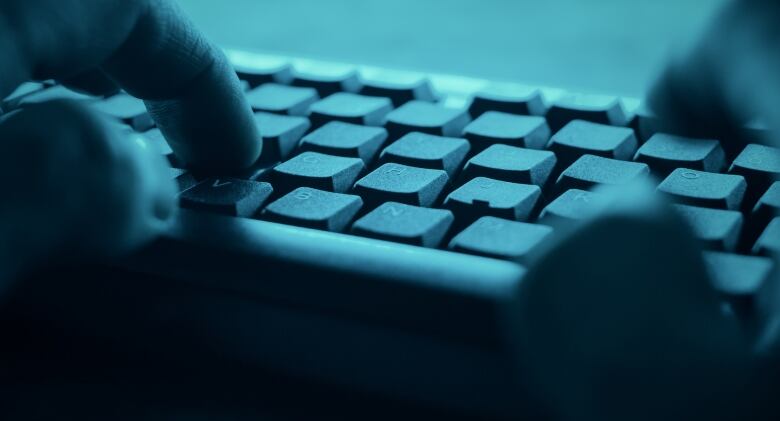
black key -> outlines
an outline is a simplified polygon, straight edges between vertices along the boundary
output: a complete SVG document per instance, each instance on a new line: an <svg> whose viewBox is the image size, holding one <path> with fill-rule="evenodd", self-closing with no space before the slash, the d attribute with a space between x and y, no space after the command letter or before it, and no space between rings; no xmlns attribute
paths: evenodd
<svg viewBox="0 0 780 421"><path fill-rule="evenodd" d="M661 133L654 135L643 145L639 149L634 157L635 161L645 163L650 166L654 174L665 177L677 168L689 168L707 172L719 172L725 167L725 153L717 140L707 139L698 139L683 137Z"/></svg>
<svg viewBox="0 0 780 421"><path fill-rule="evenodd" d="M674 200L681 203L696 206L735 210L739 210L746 188L746 181L742 176L712 173L681 168L674 171L658 186L658 190L669 195Z"/></svg>
<svg viewBox="0 0 780 421"><path fill-rule="evenodd" d="M289 61L273 57L261 57L257 55L253 55L250 62L237 62L237 60L233 60L233 65L239 78L240 79L247 82L251 88L267 83L289 84L292 80L292 68Z"/></svg>
<svg viewBox="0 0 780 421"><path fill-rule="evenodd" d="M178 187L180 192L188 189L196 185L197 181L193 175L189 172L185 170L177 168L169 168L169 172L171 179L177 182Z"/></svg>
<svg viewBox="0 0 780 421"><path fill-rule="evenodd" d="M254 216L271 194L273 190L270 184L266 183L228 178L211 178L204 181L180 194L180 202L183 207L241 217L250 217Z"/></svg>
<svg viewBox="0 0 780 421"><path fill-rule="evenodd" d="M780 149L756 144L750 144L736 157L728 172L732 174L742 175L746 180L748 184L748 189L745 199L745 205L748 211L753 206L760 197L780 175Z"/></svg>
<svg viewBox="0 0 780 421"><path fill-rule="evenodd" d="M632 129L623 127L616 127L577 120L568 124L552 137L548 146L557 156L560 168L566 168L583 155L588 154L621 160L631 160L636 152L637 140Z"/></svg>
<svg viewBox="0 0 780 421"><path fill-rule="evenodd" d="M143 101L139 99L123 93L121 93L104 100L95 102L92 105L96 110L116 119L138 131L145 131L150 129L155 125L154 121L148 113L145 105Z"/></svg>
<svg viewBox="0 0 780 421"><path fill-rule="evenodd" d="M449 244L449 248L455 251L469 253L491 257L521 261L545 240L549 238L553 231L549 226L524 223L487 216L481 218L455 236Z"/></svg>
<svg viewBox="0 0 780 421"><path fill-rule="evenodd" d="M456 217L458 223L464 226L483 216L493 216L512 220L525 221L529 219L541 195L541 189L534 185L512 183L481 177L477 177L450 193L444 201L444 207L450 209Z"/></svg>
<svg viewBox="0 0 780 421"><path fill-rule="evenodd" d="M304 186L333 192L342 193L349 190L364 168L363 162L357 158L340 157L313 152L305 152L289 160L276 166L270 173L271 180L278 193L286 193L298 187Z"/></svg>
<svg viewBox="0 0 780 421"><path fill-rule="evenodd" d="M757 254L766 255L772 254L777 255L780 251L780 217L775 217L769 224L757 241L753 248L753 253Z"/></svg>
<svg viewBox="0 0 780 421"><path fill-rule="evenodd" d="M412 100L435 101L436 97L428 79L420 75L398 72L383 71L381 72L374 72L370 75L362 79L362 87L359 94L370 96L385 97L390 99L394 107L398 107Z"/></svg>
<svg viewBox="0 0 780 421"><path fill-rule="evenodd" d="M595 214L602 210L606 206L604 197L600 194L581 190L573 189L565 192L558 197L545 207L540 216L539 220L543 223L556 223L560 221L575 221L580 220Z"/></svg>
<svg viewBox="0 0 780 421"><path fill-rule="evenodd" d="M470 149L470 145L465 139L435 136L417 132L413 132L406 135L383 150L380 156L380 161L384 163L391 162L418 167L443 170L447 172L451 180L460 167Z"/></svg>
<svg viewBox="0 0 780 421"><path fill-rule="evenodd" d="M534 149L543 149L550 138L550 131L544 118L536 116L523 116L491 111L483 114L465 127L463 136L470 141L476 152L480 151L494 144L503 144Z"/></svg>
<svg viewBox="0 0 780 421"><path fill-rule="evenodd" d="M310 106L317 101L319 97L316 90L312 88L296 87L289 86L271 83L267 83L252 90L247 93L246 97L253 110L279 114L284 114L298 116L305 116Z"/></svg>
<svg viewBox="0 0 780 421"><path fill-rule="evenodd" d="M549 151L544 151L519 148L498 144L490 147L471 158L465 166L463 178L467 180L471 178L479 176L517 183L544 186L553 170L556 164L555 154Z"/></svg>
<svg viewBox="0 0 780 421"><path fill-rule="evenodd" d="M310 108L310 113L309 117L316 128L332 121L341 121L355 124L373 126L380 126L384 123L384 119L388 112L392 111L392 104L388 98L366 96L343 92L333 94L313 104Z"/></svg>
<svg viewBox="0 0 780 421"><path fill-rule="evenodd" d="M18 103L22 105L27 104L34 104L54 100L64 99L67 100L82 101L93 102L101 99L102 98L76 92L61 85L59 85L35 92L25 96Z"/></svg>
<svg viewBox="0 0 780 421"><path fill-rule="evenodd" d="M442 241L454 219L450 211L439 209L433 209L407 205L402 203L386 202L355 222L352 228L352 233L359 235L427 247L437 247Z"/></svg>
<svg viewBox="0 0 780 421"><path fill-rule="evenodd" d="M612 159L591 155L584 155L562 173L556 183L556 190L561 192L572 189L588 190L597 185L603 184L608 185L617 185L626 184L648 176L650 172L647 164Z"/></svg>
<svg viewBox="0 0 780 421"><path fill-rule="evenodd" d="M356 71L354 67L334 64L318 63L317 65L309 66L297 66L293 71L293 75L292 86L311 87L317 90L321 98L325 98L332 94L339 92L351 92L355 93L359 91L361 85Z"/></svg>
<svg viewBox="0 0 780 421"><path fill-rule="evenodd" d="M267 206L263 212L263 217L271 221L331 231L340 232L349 224L362 206L362 199L357 196L331 192L304 187L300 187L280 198Z"/></svg>
<svg viewBox="0 0 780 421"><path fill-rule="evenodd" d="M718 252L705 252L703 257L715 290L718 294L729 302L738 317L748 317L752 315L754 310L754 300L761 289L770 280L773 273L774 263L771 259L763 257L749 256Z"/></svg>
<svg viewBox="0 0 780 421"><path fill-rule="evenodd" d="M678 212L686 220L693 230L697 238L703 242L704 247L711 249L725 251L734 251L737 245L740 235L743 223L743 217L740 212L727 210L705 208L682 205L673 205Z"/></svg>
<svg viewBox="0 0 780 421"><path fill-rule="evenodd" d="M296 147L304 133L309 129L310 125L309 120L303 117L289 116L259 112L254 115L255 121L263 138L263 144L262 159L266 162L273 162L285 159L289 156Z"/></svg>
<svg viewBox="0 0 780 421"><path fill-rule="evenodd" d="M380 127L370 127L335 121L327 124L310 133L303 138L301 145L302 149L343 156L360 158L367 164L372 161L387 138L387 131Z"/></svg>
<svg viewBox="0 0 780 421"><path fill-rule="evenodd" d="M448 137L460 137L465 126L469 123L470 119L466 111L452 108L448 108L432 103L421 101L411 101L390 112L387 116L386 127L392 139L397 139L413 131Z"/></svg>
<svg viewBox="0 0 780 421"><path fill-rule="evenodd" d="M553 132L559 130L574 120L583 120L596 123L613 126L626 126L628 123L628 117L618 97L594 95L566 95L553 102L546 115L548 123Z"/></svg>
<svg viewBox="0 0 780 421"><path fill-rule="evenodd" d="M446 172L440 170L424 169L399 164L389 163L381 166L358 181L354 187L354 193L361 195L368 206L374 206L387 201L394 201L418 206L429 207L433 205L448 182L448 177Z"/></svg>
<svg viewBox="0 0 780 421"><path fill-rule="evenodd" d="M469 113L471 117L476 119L486 112L493 111L519 115L529 115L544 116L547 112L547 108L539 89L512 85L494 85L488 87L483 90L476 93L469 107Z"/></svg>

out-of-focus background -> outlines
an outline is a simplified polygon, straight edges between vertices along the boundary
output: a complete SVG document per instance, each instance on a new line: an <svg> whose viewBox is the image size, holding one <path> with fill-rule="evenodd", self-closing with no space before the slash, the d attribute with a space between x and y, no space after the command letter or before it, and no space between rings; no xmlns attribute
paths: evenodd
<svg viewBox="0 0 780 421"><path fill-rule="evenodd" d="M415 70L433 71L546 85L594 92L641 96L663 63L677 49L694 38L724 0L180 0L181 4L212 39L224 45L310 57Z"/></svg>

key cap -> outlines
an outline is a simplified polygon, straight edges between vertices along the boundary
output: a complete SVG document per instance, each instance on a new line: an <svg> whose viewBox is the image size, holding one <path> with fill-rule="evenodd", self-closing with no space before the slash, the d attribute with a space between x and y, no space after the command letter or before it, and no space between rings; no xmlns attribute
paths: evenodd
<svg viewBox="0 0 780 421"><path fill-rule="evenodd" d="M446 171L451 180L460 167L470 149L469 143L465 139L435 136L417 132L413 132L406 135L383 150L380 156L380 162L384 163L391 162L417 167L442 170Z"/></svg>
<svg viewBox="0 0 780 421"><path fill-rule="evenodd" d="M741 213L736 211L723 210L681 205L674 205L675 210L685 219L693 230L696 236L703 244L705 248L723 251L735 251L738 242L743 224L743 217Z"/></svg>
<svg viewBox="0 0 780 421"><path fill-rule="evenodd" d="M618 97L595 95L566 95L553 102L548 111L546 117L552 131L556 132L574 120L583 120L596 123L613 126L626 126L628 123L628 117Z"/></svg>
<svg viewBox="0 0 780 421"><path fill-rule="evenodd" d="M251 217L256 214L263 204L270 196L273 190L270 184L266 183L228 178L211 178L204 181L180 194L180 204L186 208L242 217Z"/></svg>
<svg viewBox="0 0 780 421"><path fill-rule="evenodd" d="M375 71L368 74L364 74L362 81L363 86L360 91L361 95L385 97L390 99L394 107L399 107L407 102L414 100L418 100L432 102L436 100L436 96L428 79L422 75L406 72L384 71Z"/></svg>
<svg viewBox="0 0 780 421"><path fill-rule="evenodd" d="M572 189L588 190L597 185L603 184L608 185L620 185L629 183L648 176L651 172L646 164L612 159L591 155L584 155L562 173L556 183L556 191L561 192Z"/></svg>
<svg viewBox="0 0 780 421"><path fill-rule="evenodd" d="M292 67L287 60L274 57L264 57L257 55L253 55L250 62L238 62L233 59L233 65L239 78L244 81L248 82L251 88L267 83L289 84L292 80Z"/></svg>
<svg viewBox="0 0 780 421"><path fill-rule="evenodd" d="M536 116L522 116L490 111L483 114L465 127L463 136L468 139L476 151L480 151L494 144L505 144L513 146L535 149L543 149L550 138L550 131L544 118Z"/></svg>
<svg viewBox="0 0 780 421"><path fill-rule="evenodd" d="M255 121L263 138L263 149L261 159L265 162L274 162L285 159L289 156L298 144L301 138L310 126L309 120L303 117L279 115L269 113L259 112L254 115Z"/></svg>
<svg viewBox="0 0 780 421"><path fill-rule="evenodd" d="M696 206L716 208L731 210L739 210L746 188L746 183L743 176L712 173L680 168L672 172L658 187L658 191L668 194L674 200L681 203Z"/></svg>
<svg viewBox="0 0 780 421"><path fill-rule="evenodd" d="M392 139L398 139L404 135L416 131L434 135L449 137L460 137L465 126L469 123L470 119L466 111L457 109L447 108L432 103L421 101L411 101L390 112L387 116L386 127Z"/></svg>
<svg viewBox="0 0 780 421"><path fill-rule="evenodd" d="M752 251L754 254L767 255L780 253L780 217L775 217L769 224L757 241Z"/></svg>
<svg viewBox="0 0 780 421"><path fill-rule="evenodd" d="M535 88L525 87L514 85L492 85L476 93L469 107L469 113L472 118L476 119L488 111L495 111L512 114L521 115L530 115L543 116L547 113L547 108L541 94L541 91Z"/></svg>
<svg viewBox="0 0 780 421"><path fill-rule="evenodd" d="M490 147L471 158L464 167L463 179L467 180L479 176L523 184L531 184L543 187L546 183L556 164L555 154L549 151L532 150L497 144Z"/></svg>
<svg viewBox="0 0 780 421"><path fill-rule="evenodd" d="M335 64L321 63L314 65L303 65L297 66L293 71L293 76L292 85L296 86L316 88L321 98L325 98L332 94L339 92L359 92L361 85L357 73L354 67Z"/></svg>
<svg viewBox="0 0 780 421"><path fill-rule="evenodd" d="M771 221L775 217L780 215L780 182L775 182L759 200L749 217L750 221L749 227L750 231L751 243L755 240Z"/></svg>
<svg viewBox="0 0 780 421"><path fill-rule="evenodd" d="M605 207L605 200L603 196L597 193L581 190L573 189L565 192L547 205L540 214L539 221L546 224L555 223L562 221L577 221L593 215Z"/></svg>
<svg viewBox="0 0 780 421"><path fill-rule="evenodd" d="M588 154L621 160L631 160L636 152L637 141L632 129L623 127L615 127L577 120L567 125L552 137L547 148L556 154L560 168L565 168L573 163L583 155Z"/></svg>
<svg viewBox="0 0 780 421"><path fill-rule="evenodd" d="M362 199L358 196L336 193L304 187L296 189L267 206L263 212L263 217L268 220L282 223L337 232L341 232L351 221L362 206Z"/></svg>
<svg viewBox="0 0 780 421"><path fill-rule="evenodd" d="M73 91L61 85L57 85L28 95L22 98L19 103L20 105L29 104L34 104L54 100L62 99L78 101L86 101L93 102L101 99L101 98Z"/></svg>
<svg viewBox="0 0 780 421"><path fill-rule="evenodd" d="M491 257L521 261L552 234L553 229L548 226L506 220L489 216L484 216L454 237L448 247L455 251L468 253Z"/></svg>
<svg viewBox="0 0 780 421"><path fill-rule="evenodd" d="M388 201L355 222L352 228L352 233L357 235L427 247L437 247L445 236L454 218L450 211L446 210L426 208Z"/></svg>
<svg viewBox="0 0 780 421"><path fill-rule="evenodd" d="M192 187L197 184L197 181L193 175L189 172L183 169L175 168L169 168L169 172L170 176L177 184L179 188L179 193Z"/></svg>
<svg viewBox="0 0 780 421"><path fill-rule="evenodd" d="M729 169L729 173L744 176L748 184L748 189L745 199L745 205L747 210L751 209L760 197L780 175L780 149L756 144L749 144L745 148L737 157Z"/></svg>
<svg viewBox="0 0 780 421"><path fill-rule="evenodd" d="M145 105L143 101L139 99L123 93L120 93L104 100L94 102L92 105L96 110L110 117L114 118L138 131L142 132L150 129L155 125L154 121L148 113Z"/></svg>
<svg viewBox="0 0 780 421"><path fill-rule="evenodd" d="M354 187L354 192L362 197L367 205L371 207L387 201L394 201L424 207L430 207L435 203L448 181L447 173L443 171L419 168L399 164L389 163L381 166L358 181Z"/></svg>
<svg viewBox="0 0 780 421"><path fill-rule="evenodd" d="M323 126L305 136L302 141L301 148L308 151L314 151L341 156L361 158L367 165L372 161L387 138L387 131L380 127L370 127L335 121Z"/></svg>
<svg viewBox="0 0 780 421"><path fill-rule="evenodd" d="M481 177L477 177L450 193L444 201L444 207L451 210L459 224L466 226L482 216L492 216L512 220L525 221L529 219L541 195L541 189L534 185L512 183Z"/></svg>
<svg viewBox="0 0 780 421"><path fill-rule="evenodd" d="M250 91L245 95L248 101L253 110L279 114L283 114L297 116L305 116L310 106L317 101L319 97L316 90L312 88L295 87L271 83L266 83Z"/></svg>
<svg viewBox="0 0 780 421"><path fill-rule="evenodd" d="M689 168L707 172L720 172L725 165L725 153L717 140L688 138L663 133L659 133L652 136L645 144L640 147L633 160L649 165L653 173L664 178L677 168Z"/></svg>
<svg viewBox="0 0 780 421"><path fill-rule="evenodd" d="M335 156L313 152L304 152L289 160L276 166L270 173L271 181L278 193L285 193L293 190L298 187L303 186L339 193L343 193L349 190L354 182L365 168L361 159Z"/></svg>
<svg viewBox="0 0 780 421"><path fill-rule="evenodd" d="M318 127L332 121L341 121L361 125L376 126L380 126L384 123L384 119L388 112L392 111L392 104L388 98L360 95L349 93L336 93L313 104L310 108L310 118L314 127Z"/></svg>
<svg viewBox="0 0 780 421"><path fill-rule="evenodd" d="M662 132L666 129L666 127L657 115L645 105L641 104L635 111L632 119L630 125L635 131L640 142L645 142L657 133Z"/></svg>
<svg viewBox="0 0 780 421"><path fill-rule="evenodd" d="M764 284L768 283L773 273L774 263L771 259L763 257L749 256L718 252L705 252L703 255L705 264L716 292L730 303L736 315L741 318L746 318L753 314L754 300Z"/></svg>

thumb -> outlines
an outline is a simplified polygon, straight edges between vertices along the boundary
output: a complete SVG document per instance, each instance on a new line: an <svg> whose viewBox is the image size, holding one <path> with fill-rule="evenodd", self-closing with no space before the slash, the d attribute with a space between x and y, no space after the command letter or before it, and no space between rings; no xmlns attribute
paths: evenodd
<svg viewBox="0 0 780 421"><path fill-rule="evenodd" d="M147 241L167 225L176 209L175 186L167 173L167 165L160 156L152 152L140 137L133 138L105 119L74 103L59 101L28 106L5 116L0 123L0 137L5 151L0 157L0 179L4 184L4 196L0 208L0 238L5 246L0 248L0 266L5 267L5 280L21 272L52 261L72 262L87 257L105 257L125 252Z"/></svg>

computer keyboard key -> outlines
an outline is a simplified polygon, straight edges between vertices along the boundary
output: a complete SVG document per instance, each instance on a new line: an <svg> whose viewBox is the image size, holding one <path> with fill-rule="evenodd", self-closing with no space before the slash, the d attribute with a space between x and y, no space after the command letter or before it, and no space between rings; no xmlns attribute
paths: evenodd
<svg viewBox="0 0 780 421"><path fill-rule="evenodd" d="M579 120L575 120L570 123L553 135L548 145L548 149L556 153L560 169L564 169L573 163L583 155L588 154L621 160L632 160L638 145L637 140L632 129L623 127L616 127Z"/></svg>
<svg viewBox="0 0 780 421"><path fill-rule="evenodd" d="M675 201L685 204L696 206L716 208L731 210L739 210L744 196L747 184L742 176L726 174L720 174L680 168L675 170L658 186L658 190L666 194Z"/></svg>
<svg viewBox="0 0 780 421"><path fill-rule="evenodd" d="M749 217L749 226L751 230L752 240L756 239L774 217L780 216L780 181L774 183L758 201L751 213Z"/></svg>
<svg viewBox="0 0 780 421"><path fill-rule="evenodd" d="M292 85L297 86L313 88L317 90L321 98L325 98L332 94L339 92L350 92L355 93L360 90L361 84L355 67L336 64L330 64L320 63L316 65L302 65L296 66L293 70L293 74Z"/></svg>
<svg viewBox="0 0 780 421"><path fill-rule="evenodd" d="M486 112L493 111L519 115L530 115L543 116L547 113L547 108L542 96L541 91L535 88L531 88L508 85L491 85L476 93L469 107L469 113L474 120Z"/></svg>
<svg viewBox="0 0 780 421"><path fill-rule="evenodd" d="M246 94L246 98L253 110L279 114L283 114L297 116L305 116L308 112L309 107L319 99L316 89L311 88L295 87L272 83L267 83L253 89Z"/></svg>
<svg viewBox="0 0 780 421"><path fill-rule="evenodd" d="M706 208L683 205L674 205L674 209L685 219L694 232L696 236L703 244L706 248L715 250L726 251L734 251L738 243L743 225L743 217L740 212L727 210Z"/></svg>
<svg viewBox="0 0 780 421"><path fill-rule="evenodd" d="M665 177L677 168L689 168L707 172L719 172L725 167L725 154L719 141L711 139L699 139L683 137L662 133L657 133L641 146L635 155L634 160L649 165L654 174Z"/></svg>
<svg viewBox="0 0 780 421"><path fill-rule="evenodd" d="M634 111L634 115L629 125L634 129L640 143L645 142L657 133L664 131L667 127L655 113L644 104L642 104Z"/></svg>
<svg viewBox="0 0 780 421"><path fill-rule="evenodd" d="M446 171L420 168L392 163L388 163L381 166L358 181L354 187L354 193L360 195L369 207L376 206L382 202L393 201L424 207L431 207L436 201L449 180Z"/></svg>
<svg viewBox="0 0 780 421"><path fill-rule="evenodd" d="M397 139L411 132L419 132L448 137L460 137L464 128L471 121L468 113L464 110L448 108L432 103L421 101L411 101L388 113L385 125L392 139Z"/></svg>
<svg viewBox="0 0 780 421"><path fill-rule="evenodd" d="M535 149L543 149L550 138L550 131L544 118L536 116L523 116L499 112L489 111L477 118L465 127L463 137L469 140L475 151L480 151L494 144L505 144L513 146Z"/></svg>
<svg viewBox="0 0 780 421"><path fill-rule="evenodd" d="M770 223L756 242L752 250L754 254L769 255L773 255L777 256L780 252L780 217L775 217Z"/></svg>
<svg viewBox="0 0 780 421"><path fill-rule="evenodd" d="M282 115L262 112L258 112L254 114L254 118L263 139L263 149L261 159L265 162L274 162L288 158L297 145L310 126L309 120L303 117Z"/></svg>
<svg viewBox="0 0 780 421"><path fill-rule="evenodd" d="M387 139L387 132L384 128L364 126L337 121L333 121L315 130L304 137L301 142L301 149L309 151L313 151L342 156L360 158L368 165L373 160Z"/></svg>
<svg viewBox="0 0 780 421"><path fill-rule="evenodd" d="M446 197L443 206L451 210L455 216L458 223L464 226L483 216L493 216L513 220L524 221L528 220L534 210L541 195L541 189L534 185L512 183L481 177L476 177L455 190Z"/></svg>
<svg viewBox="0 0 780 421"><path fill-rule="evenodd" d="M394 107L398 107L412 100L418 100L431 102L435 101L436 96L428 79L424 76L402 72L394 72L382 71L363 78L360 94L363 95L390 98Z"/></svg>
<svg viewBox="0 0 780 421"><path fill-rule="evenodd" d="M553 229L549 226L512 221L489 216L485 216L475 222L454 237L449 244L449 248L456 251L503 259L509 259L522 262L525 257L551 236Z"/></svg>
<svg viewBox="0 0 780 421"><path fill-rule="evenodd" d="M300 187L268 205L263 212L263 218L275 222L337 232L341 232L351 221L363 205L362 199L357 196L331 192L305 187Z"/></svg>
<svg viewBox="0 0 780 421"><path fill-rule="evenodd" d="M186 208L242 217L250 217L254 216L273 192L271 185L267 183L227 178L210 178L183 192L179 195L181 205Z"/></svg>
<svg viewBox="0 0 780 421"><path fill-rule="evenodd" d="M93 102L92 107L98 111L123 123L133 128L134 130L143 132L152 128L155 124L153 119L148 113L145 105L143 101L124 93L120 93L104 100Z"/></svg>
<svg viewBox="0 0 780 421"><path fill-rule="evenodd" d="M520 148L498 144L489 147L470 159L464 168L463 179L467 180L479 176L523 184L531 184L544 187L549 177L556 165L556 157L554 152Z"/></svg>
<svg viewBox="0 0 780 421"><path fill-rule="evenodd" d="M754 303L757 295L764 285L769 282L774 270L775 264L770 258L709 251L704 253L704 261L715 291L730 303L737 316L741 318L751 316L754 311Z"/></svg>
<svg viewBox="0 0 780 421"><path fill-rule="evenodd" d="M597 95L585 95L572 94L565 95L555 100L551 105L546 115L547 120L553 132L559 130L572 121L577 120L583 120L596 123L613 126L626 126L628 123L628 116L621 102L617 97Z"/></svg>
<svg viewBox="0 0 780 421"><path fill-rule="evenodd" d="M385 117L393 108L391 101L387 98L360 95L342 92L333 94L311 105L309 117L314 127L318 127L332 121L339 121L361 125L374 126L381 126L384 122Z"/></svg>
<svg viewBox="0 0 780 421"><path fill-rule="evenodd" d="M556 190L560 192L572 189L588 190L597 185L620 185L629 183L648 176L651 172L646 164L634 162L611 159L593 155L584 155L567 168L559 177L556 183Z"/></svg>
<svg viewBox="0 0 780 421"><path fill-rule="evenodd" d="M565 192L547 205L542 211L539 218L540 223L556 223L562 221L575 221L583 219L593 215L601 211L606 205L605 197L597 193L576 189L572 189Z"/></svg>
<svg viewBox="0 0 780 421"><path fill-rule="evenodd" d="M436 136L417 132L413 132L404 136L384 149L380 156L380 162L384 163L391 162L412 166L446 171L450 179L454 177L470 149L470 144L465 139Z"/></svg>
<svg viewBox="0 0 780 421"><path fill-rule="evenodd" d="M239 79L247 82L252 89L266 83L270 83L289 84L292 80L292 65L286 60L268 57L269 58L262 58L258 56L253 56L251 63L240 63L232 62Z"/></svg>
<svg viewBox="0 0 780 421"><path fill-rule="evenodd" d="M780 175L780 148L771 147L757 144L748 144L736 158L729 169L729 173L744 176L748 184L748 190L746 194L745 203L749 210L769 187Z"/></svg>
<svg viewBox="0 0 780 421"><path fill-rule="evenodd" d="M194 176L188 171L183 169L175 168L169 168L170 178L176 182L179 188L179 192L182 192L194 186L198 183Z"/></svg>
<svg viewBox="0 0 780 421"><path fill-rule="evenodd" d="M387 202L367 214L355 222L352 227L352 233L363 236L427 247L437 247L442 241L454 219L452 213L447 210L426 208L395 202Z"/></svg>
<svg viewBox="0 0 780 421"><path fill-rule="evenodd" d="M270 173L270 179L278 193L286 193L302 186L339 193L347 192L365 168L363 162L357 158L335 156L313 152L304 152L283 163L276 166Z"/></svg>

